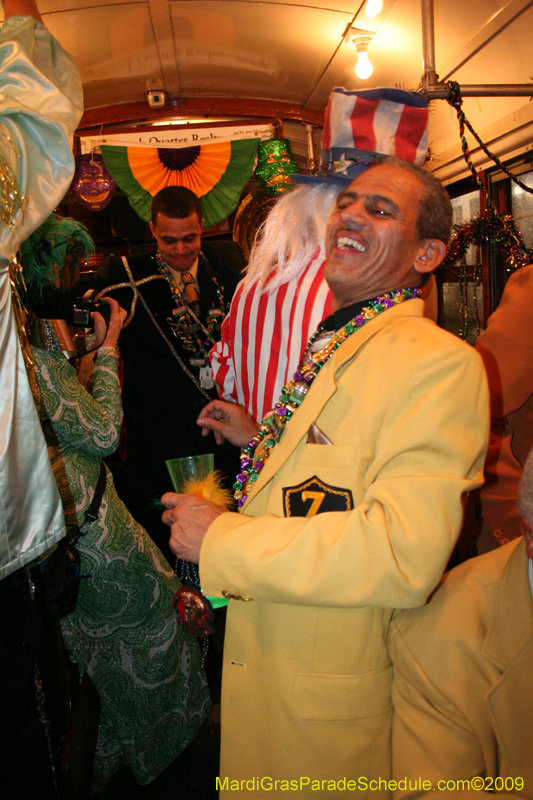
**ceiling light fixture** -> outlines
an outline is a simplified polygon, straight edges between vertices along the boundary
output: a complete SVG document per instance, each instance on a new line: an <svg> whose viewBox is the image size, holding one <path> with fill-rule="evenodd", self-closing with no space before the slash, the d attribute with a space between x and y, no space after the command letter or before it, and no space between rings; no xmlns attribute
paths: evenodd
<svg viewBox="0 0 533 800"><path fill-rule="evenodd" d="M369 79L373 72L373 66L369 58L368 52L368 48L371 38L370 36L361 36L359 37L354 37L353 42L357 49L357 54L358 56L355 71L356 76L362 80Z"/></svg>
<svg viewBox="0 0 533 800"><path fill-rule="evenodd" d="M153 127L158 126L180 125L184 125L189 123L189 119L170 119L166 119L161 121L151 123Z"/></svg>
<svg viewBox="0 0 533 800"><path fill-rule="evenodd" d="M344 42L350 41L356 48L358 57L355 72L357 77L363 80L369 79L373 72L373 66L369 59L368 50L369 44L376 32L375 30L371 30L348 26L344 34Z"/></svg>
<svg viewBox="0 0 533 800"><path fill-rule="evenodd" d="M383 4L382 0L367 0L365 8L365 13L366 17L370 19L374 19L382 10Z"/></svg>

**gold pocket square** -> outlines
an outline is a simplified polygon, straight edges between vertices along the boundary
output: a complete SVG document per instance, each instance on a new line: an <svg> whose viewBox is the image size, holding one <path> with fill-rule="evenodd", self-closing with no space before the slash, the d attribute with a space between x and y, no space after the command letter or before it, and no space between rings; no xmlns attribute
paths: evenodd
<svg viewBox="0 0 533 800"><path fill-rule="evenodd" d="M333 443L325 433L319 428L314 421L309 427L308 434L307 443L312 444L333 445Z"/></svg>

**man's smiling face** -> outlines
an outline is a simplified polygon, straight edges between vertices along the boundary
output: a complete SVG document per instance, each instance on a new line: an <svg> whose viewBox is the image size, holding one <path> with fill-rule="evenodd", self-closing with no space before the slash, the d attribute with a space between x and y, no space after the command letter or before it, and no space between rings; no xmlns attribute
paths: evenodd
<svg viewBox="0 0 533 800"><path fill-rule="evenodd" d="M198 257L201 249L201 243L202 223L194 212L187 217L183 218L170 217L158 212L155 223L150 223L151 231L157 242L159 252L168 266L173 270L180 272L189 271Z"/></svg>
<svg viewBox="0 0 533 800"><path fill-rule="evenodd" d="M420 240L417 230L417 220L419 201L424 188L415 175L397 166L383 164L369 169L361 174L337 198L336 208L329 219L326 234L326 259L324 275L334 295L334 308L338 308L397 289L419 286L422 280L419 258L424 250L425 240Z"/></svg>

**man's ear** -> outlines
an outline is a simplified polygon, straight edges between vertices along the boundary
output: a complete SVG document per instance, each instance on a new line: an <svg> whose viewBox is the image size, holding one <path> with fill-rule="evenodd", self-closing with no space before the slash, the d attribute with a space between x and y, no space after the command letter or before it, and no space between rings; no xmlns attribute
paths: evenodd
<svg viewBox="0 0 533 800"><path fill-rule="evenodd" d="M447 247L445 243L437 239L424 239L421 244L414 263L414 268L421 273L428 273L432 272L441 264L445 257L447 252Z"/></svg>
<svg viewBox="0 0 533 800"><path fill-rule="evenodd" d="M155 233L155 227L152 221L150 221L149 226L153 237L156 238Z"/></svg>

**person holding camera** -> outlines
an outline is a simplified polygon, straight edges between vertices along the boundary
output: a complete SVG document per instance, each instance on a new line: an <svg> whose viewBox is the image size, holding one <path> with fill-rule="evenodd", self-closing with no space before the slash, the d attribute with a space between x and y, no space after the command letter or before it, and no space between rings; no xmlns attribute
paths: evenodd
<svg viewBox="0 0 533 800"><path fill-rule="evenodd" d="M127 469L132 512L171 563L176 563L168 545L168 533L161 521L161 508L155 502L172 487L165 460L211 452L213 443L203 437L195 421L203 406L217 395L211 376L208 352L220 336L220 329L244 264L239 248L231 241L210 241L202 238L203 228L202 208L199 198L184 186L167 186L153 197L151 230L158 250L124 257L109 255L94 275L84 276L73 290L64 294L64 300L85 294L91 288L97 296L103 291L116 299L132 315L119 339L123 363L123 398L127 451ZM239 467L238 450L229 444L215 451L215 466L224 472L230 486Z"/></svg>
<svg viewBox="0 0 533 800"><path fill-rule="evenodd" d="M205 676L201 668L198 642L180 627L172 607L173 594L181 586L160 551L118 498L110 472L101 459L117 448L122 416L118 370L117 342L126 314L113 298L101 300L110 310L108 324L99 312L91 312L98 346L95 364L93 397L84 390L64 354L74 350L64 321L34 319L29 330L36 379L38 412L47 438L60 446L60 456L53 465L71 537L79 535L76 545L81 555L81 581L75 610L60 619L64 641L71 658L91 677L101 699L101 713L93 776L96 786L109 783L118 767L127 763L139 784L149 783L168 766L195 736L208 713L210 705Z"/></svg>

